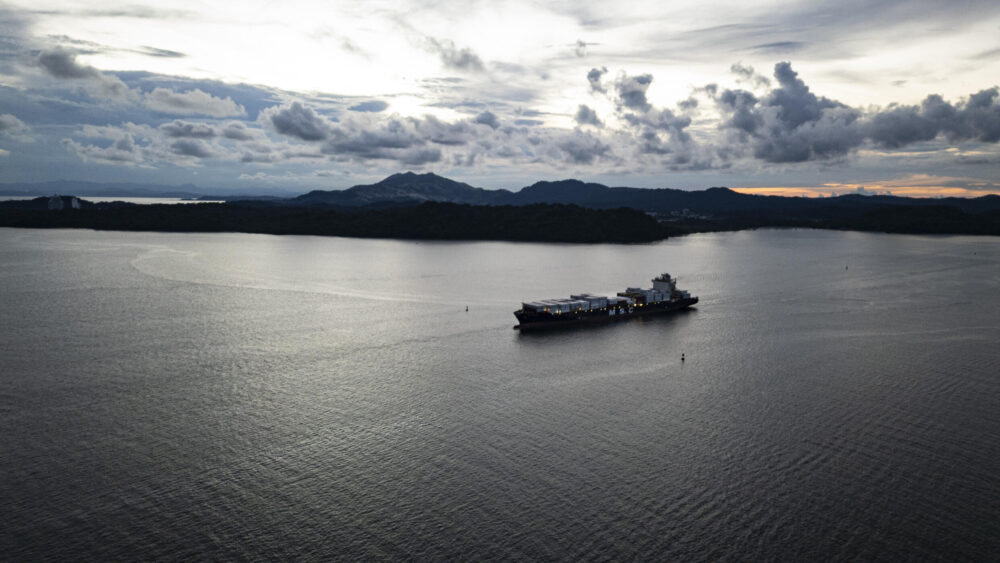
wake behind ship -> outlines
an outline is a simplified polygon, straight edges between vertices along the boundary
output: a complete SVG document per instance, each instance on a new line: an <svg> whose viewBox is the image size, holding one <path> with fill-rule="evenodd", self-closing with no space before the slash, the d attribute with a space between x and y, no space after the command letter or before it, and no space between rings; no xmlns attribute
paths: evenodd
<svg viewBox="0 0 1000 563"><path fill-rule="evenodd" d="M688 291L678 290L676 286L677 279L672 277L667 273L663 273L652 280L654 286L650 289L630 287L613 298L588 294L571 295L569 299L560 298L522 303L522 307L513 313L520 323L514 329L527 330L575 326L579 324L601 322L638 316L661 314L688 308L698 302L698 297L692 297Z"/></svg>

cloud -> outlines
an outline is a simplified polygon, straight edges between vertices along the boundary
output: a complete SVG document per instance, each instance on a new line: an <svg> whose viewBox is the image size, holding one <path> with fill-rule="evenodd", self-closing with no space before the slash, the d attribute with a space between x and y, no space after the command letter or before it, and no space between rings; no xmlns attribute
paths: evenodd
<svg viewBox="0 0 1000 563"><path fill-rule="evenodd" d="M752 66L737 62L732 64L730 68L730 71L740 77L741 81L751 82L754 86L761 87L766 87L770 86L770 80L766 77L757 73Z"/></svg>
<svg viewBox="0 0 1000 563"><path fill-rule="evenodd" d="M381 112L387 109L390 105L386 102L381 100L373 100L360 103L350 107L348 109L352 111L363 112Z"/></svg>
<svg viewBox="0 0 1000 563"><path fill-rule="evenodd" d="M183 58L188 56L186 54L181 52L148 46L142 46L136 52L154 57L163 58Z"/></svg>
<svg viewBox="0 0 1000 563"><path fill-rule="evenodd" d="M761 54L786 54L801 50L808 45L804 42L798 41L782 41L753 45L747 49Z"/></svg>
<svg viewBox="0 0 1000 563"><path fill-rule="evenodd" d="M7 133L17 131L25 128L26 127L24 123L14 115L7 113L9 114L0 114L0 133Z"/></svg>
<svg viewBox="0 0 1000 563"><path fill-rule="evenodd" d="M145 45L134 48L115 47L88 40L84 40L64 35L47 35L46 40L63 46L68 45L72 46L71 54L83 54L114 53L118 52L131 53L160 58L183 58L188 56L184 53Z"/></svg>
<svg viewBox="0 0 1000 563"><path fill-rule="evenodd" d="M261 111L259 118L273 127L278 133L307 141L318 141L323 140L330 136L331 124L319 115L312 109L298 102L294 102L288 106L276 106Z"/></svg>
<svg viewBox="0 0 1000 563"><path fill-rule="evenodd" d="M176 154L182 156L186 156L198 158L206 158L214 155L203 142L193 139L181 139L174 142L170 145L171 150Z"/></svg>
<svg viewBox="0 0 1000 563"><path fill-rule="evenodd" d="M646 92L653 79L652 75L646 74L631 76L623 73L618 76L615 82L615 88L620 105L633 110L648 111L651 107L646 97Z"/></svg>
<svg viewBox="0 0 1000 563"><path fill-rule="evenodd" d="M787 62L775 64L775 77L779 85L761 98L745 90L723 90L716 95L715 100L723 117L720 128L731 133L730 145L721 149L725 153L740 154L747 147L755 158L772 163L802 162L843 157L868 142L882 148L898 149L914 143L930 141L941 136L953 142L975 141L995 144L1000 138L1000 90L996 87L977 92L961 103L951 104L938 95L930 95L919 105L891 105L884 109L874 109L866 112L814 94ZM752 73L741 69L737 73L753 77Z"/></svg>
<svg viewBox="0 0 1000 563"><path fill-rule="evenodd" d="M267 108L261 112L260 120L267 124L280 134L303 141L312 142L323 141L319 151L335 160L390 160L401 164L415 166L440 161L443 157L442 149L430 145L456 146L466 144L476 137L476 133L473 120L448 123L431 116L420 118L393 116L383 117L376 114L349 114L341 122L333 123L320 116L311 108L299 102L294 102L290 105ZM254 161L259 160L255 155L250 155Z"/></svg>
<svg viewBox="0 0 1000 563"><path fill-rule="evenodd" d="M65 137L61 142L62 146L67 150L75 154L84 161L93 161L103 163L130 166L142 164L144 160L143 149L135 141L132 135L127 133L108 147L101 147L94 145L83 145Z"/></svg>
<svg viewBox="0 0 1000 563"><path fill-rule="evenodd" d="M495 130L501 125L496 115L489 111L484 111L477 115L474 119L474 123L486 125Z"/></svg>
<svg viewBox="0 0 1000 563"><path fill-rule="evenodd" d="M166 123L160 126L159 130L169 137L180 138L186 138L207 139L216 137L218 134L215 128L209 125L202 123L185 122L180 120L176 120L170 123Z"/></svg>
<svg viewBox="0 0 1000 563"><path fill-rule="evenodd" d="M603 75L607 73L608 69L605 67L599 68L593 68L588 72L587 77L591 92L605 93L606 89L601 82Z"/></svg>
<svg viewBox="0 0 1000 563"><path fill-rule="evenodd" d="M124 97L129 91L128 87L116 76L103 73L94 67L76 62L76 53L62 48L56 48L42 51L36 59L39 66L47 73L56 78L68 80L84 80L98 86L95 93L103 97L118 98Z"/></svg>
<svg viewBox="0 0 1000 563"><path fill-rule="evenodd" d="M611 151L611 147L596 137L588 133L583 133L575 132L563 136L555 141L555 146L562 151L571 162L578 164L591 164L597 159L608 156Z"/></svg>
<svg viewBox="0 0 1000 563"><path fill-rule="evenodd" d="M721 128L736 131L739 144L749 143L754 158L774 163L797 162L818 159L827 159L845 155L864 141L859 127L861 112L838 102L814 95L786 61L775 65L775 77L780 84L761 99L744 90L724 90L715 98L724 118ZM729 147L724 152L742 153L741 147Z"/></svg>
<svg viewBox="0 0 1000 563"><path fill-rule="evenodd" d="M199 89L180 92L167 88L158 87L144 96L145 104L151 110L163 113L188 115L193 114L206 115L214 117L240 116L246 114L245 109L230 98L218 98Z"/></svg>
<svg viewBox="0 0 1000 563"><path fill-rule="evenodd" d="M249 128L242 123L236 122L230 122L225 125L222 130L222 136L228 139L239 141L247 141L254 138Z"/></svg>
<svg viewBox="0 0 1000 563"><path fill-rule="evenodd" d="M430 50L438 55L443 65L447 68L456 70L482 72L485 68L484 63L478 55L468 47L464 48L458 48L452 40L440 40L428 37L427 44Z"/></svg>
<svg viewBox="0 0 1000 563"><path fill-rule="evenodd" d="M578 109L573 119L580 125L592 125L596 127L602 127L603 124L593 109L585 105L579 105Z"/></svg>
<svg viewBox="0 0 1000 563"><path fill-rule="evenodd" d="M42 68L51 75L58 78L71 79L100 79L102 75L99 70L91 66L80 64L75 60L76 54L70 51L60 48L56 48L42 52L38 57L37 61Z"/></svg>
<svg viewBox="0 0 1000 563"><path fill-rule="evenodd" d="M973 141L995 143L1000 141L1000 104L998 98L1000 89L993 87L973 94L965 101L954 105L945 101L938 95L927 96L920 106L892 106L873 116L868 126L868 135L878 147L899 148L915 142L930 140L942 135L952 142Z"/></svg>

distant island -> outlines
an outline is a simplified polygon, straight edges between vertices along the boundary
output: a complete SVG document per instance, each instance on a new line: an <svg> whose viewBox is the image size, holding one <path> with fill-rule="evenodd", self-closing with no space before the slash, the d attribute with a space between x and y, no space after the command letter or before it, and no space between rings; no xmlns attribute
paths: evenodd
<svg viewBox="0 0 1000 563"><path fill-rule="evenodd" d="M13 227L185 232L237 232L415 239L635 243L698 232L776 227L796 227L907 233L1000 235L1000 197L921 199L887 196L848 195L826 198L810 198L748 195L720 187L697 191L612 187L575 180L536 183L517 191L481 189L434 174L396 173L377 183L340 190L314 191L293 198L201 195L203 199L226 202L185 205L139 205L120 202L92 203L68 195L0 202L0 226ZM156 186L155 193L199 197L190 186L172 190L167 186ZM103 191L121 193L122 188L111 185Z"/></svg>

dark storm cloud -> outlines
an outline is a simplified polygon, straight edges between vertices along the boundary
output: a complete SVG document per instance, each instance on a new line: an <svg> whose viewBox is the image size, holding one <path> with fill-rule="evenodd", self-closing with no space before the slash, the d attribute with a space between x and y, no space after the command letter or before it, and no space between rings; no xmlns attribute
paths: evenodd
<svg viewBox="0 0 1000 563"><path fill-rule="evenodd" d="M61 48L57 48L42 52L38 57L37 62L44 70L54 77L68 79L98 79L102 76L99 70L93 67L76 62L76 53Z"/></svg>
<svg viewBox="0 0 1000 563"><path fill-rule="evenodd" d="M822 160L841 157L869 142L877 147L898 149L917 142L928 141L941 137L953 142L972 141L995 143L1000 141L1000 91L995 87L975 93L963 102L952 104L935 95L927 96L919 106L892 105L884 109L865 112L812 93L787 62L776 64L774 75L779 85L761 98L743 90L724 90L718 93L715 100L724 118L720 128L733 134L728 147L720 147L723 152L737 154L746 147L756 159L777 163Z"/></svg>
<svg viewBox="0 0 1000 563"><path fill-rule="evenodd" d="M609 71L605 66L601 68L593 68L588 72L587 77L592 92L606 93L606 89L601 82L603 75Z"/></svg>
<svg viewBox="0 0 1000 563"><path fill-rule="evenodd" d="M218 134L215 128L209 125L203 123L187 122L176 120L170 123L166 123L160 126L159 130L169 137L180 138L184 138L207 139L216 137Z"/></svg>
<svg viewBox="0 0 1000 563"><path fill-rule="evenodd" d="M348 108L350 111L363 112L373 112L375 113L384 111L390 106L387 102L380 100L372 100L359 103Z"/></svg>
<svg viewBox="0 0 1000 563"><path fill-rule="evenodd" d="M763 123L763 119L757 110L758 99L752 93L742 90L730 90L726 89L717 97L716 101L723 109L723 114L728 116L728 120L722 123L721 127L729 127L748 134L754 134Z"/></svg>
<svg viewBox="0 0 1000 563"><path fill-rule="evenodd" d="M868 125L868 135L876 145L887 148L899 148L915 142L931 140L941 134L951 142L974 141L993 143L1000 141L1000 106L998 96L1000 89L993 87L971 95L964 103L954 104L945 101L938 95L928 95L919 106L892 106L873 116Z"/></svg>
<svg viewBox="0 0 1000 563"><path fill-rule="evenodd" d="M773 90L763 102L765 106L777 109L777 118L785 127L794 128L808 121L814 121L820 118L823 110L831 108L845 108L848 107L838 102L814 95L787 62L780 62L775 65L774 75L781 87Z"/></svg>
<svg viewBox="0 0 1000 563"><path fill-rule="evenodd" d="M598 117L595 111L586 105L579 105L578 109L573 119L580 125L592 125L596 127L602 127L603 124Z"/></svg>
<svg viewBox="0 0 1000 563"><path fill-rule="evenodd" d="M500 122L496 115L489 111L484 111L477 115L474 119L474 123L486 125L495 130L500 126Z"/></svg>
<svg viewBox="0 0 1000 563"><path fill-rule="evenodd" d="M326 139L330 134L331 127L330 123L316 113L310 108L298 102L294 102L289 106L269 108L261 111L261 118L268 123L279 133L306 141L318 141Z"/></svg>
<svg viewBox="0 0 1000 563"><path fill-rule="evenodd" d="M858 146L864 140L858 126L861 113L838 102L814 95L786 61L776 64L774 75L779 85L759 100L751 93L740 90L723 90L716 99L725 120L720 126L740 133L737 138L740 143L749 143L754 157L769 162L799 162L816 159L826 159L842 156Z"/></svg>
<svg viewBox="0 0 1000 563"><path fill-rule="evenodd" d="M430 50L438 55L443 65L448 68L465 71L483 71L485 67L480 57L473 51L469 48L458 48L452 40L440 40L428 37L427 42Z"/></svg>

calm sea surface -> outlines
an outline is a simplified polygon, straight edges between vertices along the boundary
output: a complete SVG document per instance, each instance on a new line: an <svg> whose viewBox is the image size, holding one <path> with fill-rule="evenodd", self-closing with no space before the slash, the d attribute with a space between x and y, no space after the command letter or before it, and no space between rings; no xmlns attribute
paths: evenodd
<svg viewBox="0 0 1000 563"><path fill-rule="evenodd" d="M360 559L461 560L996 560L1000 555L1000 239L781 230L696 235L643 246L419 242L237 234L174 234L0 229L0 560ZM522 335L511 329L519 302L586 292L611 294L667 271L701 299L695 311L571 331Z"/></svg>

